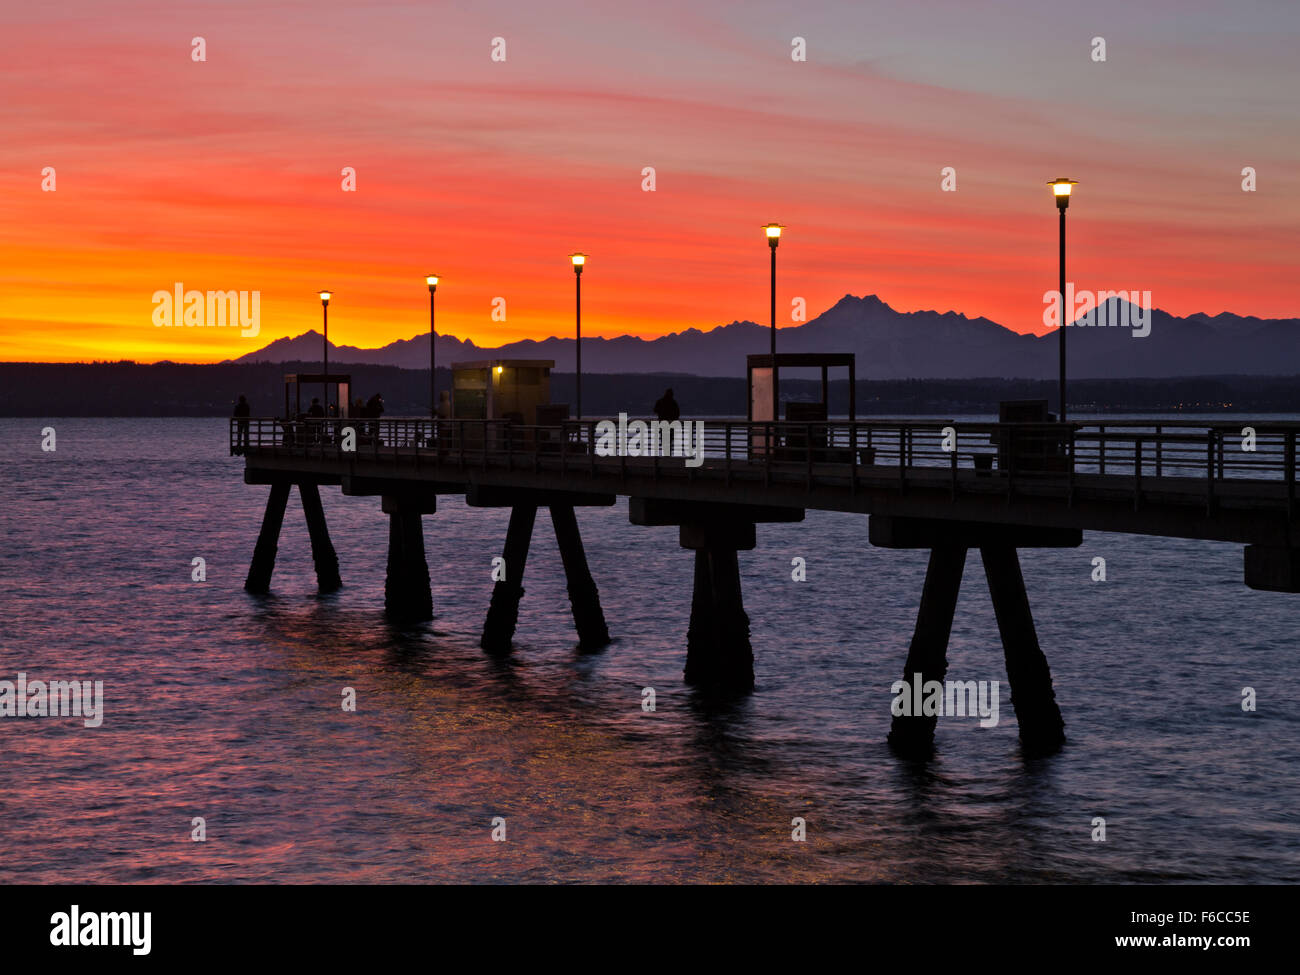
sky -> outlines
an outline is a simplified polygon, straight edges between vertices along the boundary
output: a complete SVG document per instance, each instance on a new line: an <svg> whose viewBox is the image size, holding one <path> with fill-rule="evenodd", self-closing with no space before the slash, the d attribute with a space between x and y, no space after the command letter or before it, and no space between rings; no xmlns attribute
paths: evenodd
<svg viewBox="0 0 1300 975"><path fill-rule="evenodd" d="M438 272L437 330L485 345L573 333L573 277L568 254L583 250L583 335L654 335L768 317L769 257L762 224L786 225L778 253L778 325L793 325L797 298L812 318L846 294L876 294L898 310L933 309L987 317L1019 332L1042 332L1043 292L1057 287L1057 213L1046 181L1059 176L1080 180L1068 213L1069 278L1078 289L1151 291L1153 305L1180 316L1198 312L1293 317L1300 218L1300 127L1296 126L1300 3L1139 0L955 2L571 2L353 3L261 0L1 3L0 50L0 361L222 361L321 325L320 288L331 288L330 340L370 348L428 330L427 272ZM187 289L259 292L259 330L155 326L155 292ZM1243 191L1243 167L1255 170L1256 190ZM943 168L955 169L956 190L942 189ZM806 61L793 60L794 37L805 39ZM344 167L355 170L355 191L344 190Z"/></svg>

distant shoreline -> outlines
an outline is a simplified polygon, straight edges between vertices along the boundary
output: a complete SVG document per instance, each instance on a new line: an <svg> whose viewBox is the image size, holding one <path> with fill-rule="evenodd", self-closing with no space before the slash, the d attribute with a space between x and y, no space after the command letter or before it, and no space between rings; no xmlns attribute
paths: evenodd
<svg viewBox="0 0 1300 975"><path fill-rule="evenodd" d="M83 364L41 363L0 363L0 417L228 417L239 394L247 395L254 416L282 415L284 373L319 371L318 362L202 364L103 362ZM1076 417L1126 413L1195 414L1300 413L1300 375L1262 376L1235 375L1148 379L1069 379L1070 412ZM1000 400L1045 399L1055 406L1056 380L986 378L859 380L856 385L858 416L937 414L949 415L996 414ZM672 387L684 413L697 416L745 415L745 379L732 377L705 377L680 374L583 374L582 397L586 414L648 413L665 387ZM351 373L356 396L382 391L389 415L428 415L429 370L333 363L330 370ZM819 380L782 378L782 399L811 400L821 397ZM573 402L574 374L556 370L552 375L552 401ZM830 382L830 413L848 414L847 380ZM437 389L450 389L450 371L439 368Z"/></svg>

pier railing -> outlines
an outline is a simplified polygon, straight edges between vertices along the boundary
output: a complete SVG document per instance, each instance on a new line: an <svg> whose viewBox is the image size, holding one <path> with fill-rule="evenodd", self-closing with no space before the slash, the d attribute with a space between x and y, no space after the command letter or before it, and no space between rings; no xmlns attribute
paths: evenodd
<svg viewBox="0 0 1300 975"><path fill-rule="evenodd" d="M892 472L904 483L913 478L932 480L945 470L952 478L987 477L1024 485L1034 482L1073 484L1077 478L1105 477L1109 483L1130 482L1137 494L1158 479L1201 479L1210 498L1221 482L1274 482L1284 485L1287 500L1294 500L1300 423L1257 423L1244 433L1242 424L1209 424L1192 421L1105 421L1081 423L1000 423L902 419L794 422L752 422L730 419L692 420L687 438L650 442L665 429L653 419L619 421L594 418L547 426L524 425L507 420L438 420L400 417L379 419L313 419L294 421L265 418L229 421L231 453L258 452L346 460L350 456L406 458L432 465L580 470L613 467L651 468L656 476L740 475L801 473L812 479L868 478Z"/></svg>

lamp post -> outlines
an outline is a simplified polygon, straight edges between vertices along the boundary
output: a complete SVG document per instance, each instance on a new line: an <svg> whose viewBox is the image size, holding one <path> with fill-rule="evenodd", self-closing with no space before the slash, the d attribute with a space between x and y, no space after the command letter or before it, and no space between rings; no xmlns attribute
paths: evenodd
<svg viewBox="0 0 1300 975"><path fill-rule="evenodd" d="M587 255L580 252L574 252L570 257L575 275L575 302L576 348L575 379L576 387L575 418L581 419L582 415L581 404L581 275Z"/></svg>
<svg viewBox="0 0 1300 975"><path fill-rule="evenodd" d="M429 291L430 305L430 367L431 419L437 419L436 370L436 356L435 301L435 292L439 279L438 275L431 274L426 276L426 282Z"/></svg>
<svg viewBox="0 0 1300 975"><path fill-rule="evenodd" d="M322 379L323 401L322 405L325 412L328 417L328 306L332 293L327 290L321 290L319 296L322 304L323 316L323 370Z"/></svg>
<svg viewBox="0 0 1300 975"><path fill-rule="evenodd" d="M778 420L778 405L779 401L778 386L778 374L776 362L776 255L783 226L776 223L770 223L763 227L769 244L770 254L770 345L772 376L772 421Z"/></svg>
<svg viewBox="0 0 1300 975"><path fill-rule="evenodd" d="M1061 319L1059 330L1059 419L1062 423L1066 422L1066 328L1067 327L1065 302L1066 286L1066 210L1069 204L1072 187L1078 181L1066 178L1059 178L1050 182L1059 212L1059 292L1061 304Z"/></svg>

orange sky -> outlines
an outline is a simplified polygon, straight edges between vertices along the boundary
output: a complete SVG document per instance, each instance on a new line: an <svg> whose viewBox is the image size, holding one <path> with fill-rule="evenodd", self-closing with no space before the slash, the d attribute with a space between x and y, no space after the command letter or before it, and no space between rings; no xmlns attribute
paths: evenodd
<svg viewBox="0 0 1300 975"><path fill-rule="evenodd" d="M575 4L476 3L470 11L427 5L239 3L58 4L2 14L8 50L0 68L0 360L216 361L319 326L318 288L333 288L329 337L338 344L377 346L427 329L426 270L440 273L438 329L484 345L572 332L572 250L591 254L583 279L584 335L655 334L767 317L767 249L759 225L777 219L788 227L779 252L778 316L788 323L792 297L804 297L811 318L845 294L876 294L900 310L932 308L986 316L1019 331L1041 330L1042 296L1056 281L1056 212L1044 182L1060 174L1081 180L1070 217L1070 277L1079 288L1151 290L1154 305L1179 315L1202 311L1293 317L1300 172L1294 116L1296 16L1266 5L1215 15L1159 2L1138 13L1117 2L1043 17L1044 3L1007 3L974 19L961 3L881 19L860 4L829 4L810 13L775 4L662 4L622 13ZM154 328L151 295L179 283L194 289L261 291L261 330ZM1107 34L1107 62L1091 62L1089 39ZM790 60L792 36L807 36L808 62ZM1258 192L1241 191L1241 167L1257 168ZM956 167L957 192L940 191L942 167ZM342 167L356 168L357 192L341 191ZM490 60L492 37L506 38L506 62ZM191 60L191 37L205 37L207 61ZM642 167L656 167L656 192L642 191ZM56 168L57 190L42 192L42 168ZM493 298L506 299L507 321L491 321Z"/></svg>

